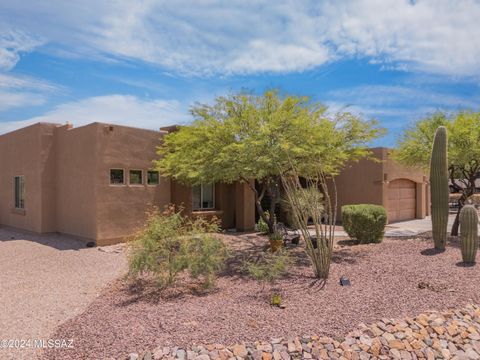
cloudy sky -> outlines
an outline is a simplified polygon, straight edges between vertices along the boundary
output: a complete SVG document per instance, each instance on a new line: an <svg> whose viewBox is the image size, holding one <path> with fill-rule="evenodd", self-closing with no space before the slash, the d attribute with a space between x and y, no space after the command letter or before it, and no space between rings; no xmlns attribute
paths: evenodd
<svg viewBox="0 0 480 360"><path fill-rule="evenodd" d="M77 126L95 121L108 122L155 129L161 126L192 121L187 109L196 102L210 102L217 96L244 89L259 93L274 86L285 93L309 96L329 106L332 111L349 110L367 118L377 118L390 133L374 145L394 145L397 136L406 125L436 110L456 111L462 109L480 110L480 0L335 0L313 1L291 0L268 1L232 0L228 1L96 0L34 0L14 1L0 0L0 134L39 121L64 123L68 121Z"/></svg>

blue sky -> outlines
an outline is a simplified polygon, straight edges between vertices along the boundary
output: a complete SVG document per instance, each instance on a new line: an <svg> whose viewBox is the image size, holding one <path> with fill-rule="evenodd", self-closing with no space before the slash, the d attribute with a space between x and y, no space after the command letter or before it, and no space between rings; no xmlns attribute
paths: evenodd
<svg viewBox="0 0 480 360"><path fill-rule="evenodd" d="M175 123L187 123L192 120L187 109L196 102L212 102L215 97L244 89L258 93L270 88L278 88L285 93L310 96L328 106L331 112L350 111L366 118L376 118L390 132L373 145L392 146L403 129L414 121L436 110L454 111L463 109L480 110L480 2L475 0L427 0L263 1L186 1L100 1L26 0L17 2L0 0L0 134L39 121L64 123L68 121L78 126L95 121L107 122L154 129Z"/></svg>

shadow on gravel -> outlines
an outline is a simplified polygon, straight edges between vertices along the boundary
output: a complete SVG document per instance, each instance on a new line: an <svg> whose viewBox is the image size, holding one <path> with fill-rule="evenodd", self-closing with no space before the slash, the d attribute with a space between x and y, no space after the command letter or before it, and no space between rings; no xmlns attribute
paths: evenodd
<svg viewBox="0 0 480 360"><path fill-rule="evenodd" d="M428 249L423 250L419 253L424 256L433 256L438 255L446 252L444 251L446 250L441 250L433 248L430 248Z"/></svg>
<svg viewBox="0 0 480 360"><path fill-rule="evenodd" d="M461 261L462 262L458 262L455 264L457 267L466 268L471 268L475 266L477 264L475 263L465 263Z"/></svg>
<svg viewBox="0 0 480 360"><path fill-rule="evenodd" d="M115 305L119 307L123 307L142 302L154 304L157 304L164 301L175 301L190 296L195 296L200 297L209 295L217 292L219 290L215 288L209 289L205 289L202 287L200 282L192 282L192 280L180 279L173 285L169 287L159 287L154 279L144 279L130 280L122 279L117 290L124 295Z"/></svg>

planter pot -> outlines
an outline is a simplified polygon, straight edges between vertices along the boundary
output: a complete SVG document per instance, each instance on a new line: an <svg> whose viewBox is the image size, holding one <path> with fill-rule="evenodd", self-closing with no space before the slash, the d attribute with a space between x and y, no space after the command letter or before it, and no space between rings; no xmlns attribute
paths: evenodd
<svg viewBox="0 0 480 360"><path fill-rule="evenodd" d="M273 253L277 251L283 247L283 240L271 240L270 238L269 243L270 241L270 247Z"/></svg>

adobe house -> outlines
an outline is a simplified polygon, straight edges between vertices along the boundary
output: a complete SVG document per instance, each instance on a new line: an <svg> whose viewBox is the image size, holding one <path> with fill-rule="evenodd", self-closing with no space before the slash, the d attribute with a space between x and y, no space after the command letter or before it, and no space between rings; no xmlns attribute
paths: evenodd
<svg viewBox="0 0 480 360"><path fill-rule="evenodd" d="M185 213L210 217L214 215L220 219L224 228L235 228L241 231L254 229L254 195L247 185L239 183L229 184L206 184L192 188L180 185L151 169L153 160L157 157L156 150L167 130L154 131L100 123L94 123L76 128L66 125L39 123L0 136L0 224L39 233L59 232L95 241L97 245L105 245L122 241L135 232L144 222L148 208L154 205L161 209L170 203L185 206Z"/></svg>
<svg viewBox="0 0 480 360"><path fill-rule="evenodd" d="M358 162L349 164L335 179L338 192L338 201L337 218L341 221L341 206L349 204L375 204L384 206L388 213L388 223L423 218L430 214L430 206L428 178L422 169L403 166L390 157L388 148L372 148L373 156L379 161L374 161L370 159L363 159Z"/></svg>

